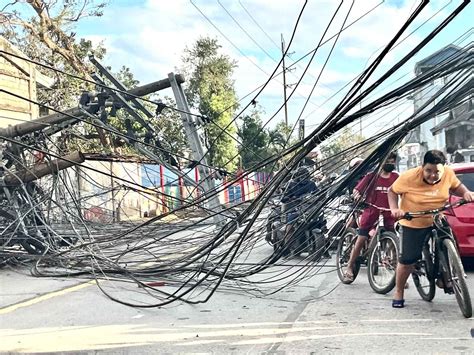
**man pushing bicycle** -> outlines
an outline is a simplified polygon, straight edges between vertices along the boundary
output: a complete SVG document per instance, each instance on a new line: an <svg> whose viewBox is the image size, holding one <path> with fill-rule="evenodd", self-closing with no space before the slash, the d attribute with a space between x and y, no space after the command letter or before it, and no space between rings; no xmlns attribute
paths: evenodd
<svg viewBox="0 0 474 355"><path fill-rule="evenodd" d="M408 170L402 174L388 190L388 200L392 216L400 220L401 229L400 240L400 254L397 265L395 294L392 303L392 308L404 308L404 286L416 263L422 256L423 245L433 226L433 216L429 215L409 220L403 218L407 212L416 212L439 208L448 202L450 193L461 197L471 203L474 199L474 193L468 190L456 176L454 172L446 163L446 158L443 152L436 150L430 150L424 156L422 166ZM399 206L399 196L401 197Z"/></svg>

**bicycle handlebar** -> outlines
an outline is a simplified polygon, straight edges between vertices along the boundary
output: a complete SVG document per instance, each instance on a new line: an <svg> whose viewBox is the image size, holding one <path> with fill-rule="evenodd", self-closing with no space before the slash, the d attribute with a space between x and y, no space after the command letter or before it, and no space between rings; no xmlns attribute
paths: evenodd
<svg viewBox="0 0 474 355"><path fill-rule="evenodd" d="M379 210L380 211L388 212L392 211L388 208L380 207L365 201L366 202L362 202L362 206L366 205L365 206L365 208L370 207L372 207Z"/></svg>
<svg viewBox="0 0 474 355"><path fill-rule="evenodd" d="M451 208L455 208L465 204L470 203L464 199L460 199L460 200L456 202L451 204L447 204L437 209L428 210L416 212L406 212L404 216L400 219L412 220L414 218L421 216L430 215L434 215L444 211Z"/></svg>
<svg viewBox="0 0 474 355"><path fill-rule="evenodd" d="M342 202L346 205L351 205L355 207L359 210L363 210L370 207L377 209L380 211L385 211L390 212L389 208L380 207L373 204L362 199L355 199L351 197Z"/></svg>

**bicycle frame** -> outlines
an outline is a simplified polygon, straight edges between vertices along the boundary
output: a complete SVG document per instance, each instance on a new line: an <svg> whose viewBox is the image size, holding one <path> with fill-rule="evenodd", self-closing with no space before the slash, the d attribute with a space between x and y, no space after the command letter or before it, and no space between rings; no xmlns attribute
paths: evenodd
<svg viewBox="0 0 474 355"><path fill-rule="evenodd" d="M384 294L392 290L395 285L395 271L398 258L398 239L395 233L387 231L383 224L383 216L381 213L377 222L373 230L361 251L361 254L355 259L355 263L352 269L353 280L357 277L361 264L365 264L368 268L367 274L371 288L377 293ZM352 228L348 228L339 241L336 255L336 259L338 275L342 282L346 283L344 267L346 267L355 243L357 239L357 232ZM352 211L351 215L357 215L359 211Z"/></svg>
<svg viewBox="0 0 474 355"><path fill-rule="evenodd" d="M383 223L383 217L384 216L380 215L378 220L374 226L369 233L369 237L366 241L359 257L357 261L360 265L362 263L366 263L369 255L373 248L380 243L380 237L385 230ZM360 225L359 219L362 213L362 209L354 209L350 214L347 220L345 230L351 228L350 223L353 219L358 229ZM351 245L355 243L356 239L354 239ZM352 247L348 249L352 250Z"/></svg>
<svg viewBox="0 0 474 355"><path fill-rule="evenodd" d="M431 301L434 297L436 289L436 285L441 288L448 294L455 294L459 306L463 315L467 318L472 317L472 306L468 287L465 279L466 275L463 268L457 247L456 241L449 225L441 212L449 208L452 208L467 203L463 200L451 205L446 205L441 208L428 211L424 211L406 214L405 218L409 219L413 217L431 214L434 216L434 222L430 233L423 245L422 254L422 258L417 262L413 276L417 290L422 298L427 301ZM421 279L425 275L429 285L422 285ZM438 281L442 280L442 286Z"/></svg>
<svg viewBox="0 0 474 355"><path fill-rule="evenodd" d="M451 294L453 293L452 288L448 287L449 282L451 277L448 270L443 270L442 266L443 262L440 260L445 259L443 260L447 265L446 254L446 249L443 244L443 240L450 239L456 246L456 241L449 226L442 226L443 222L447 223L443 216L439 214L435 215L434 226L427 241L428 243L431 241L433 250L432 254L433 260L433 273L431 276L433 281L440 279L442 279L444 292ZM449 231L444 230L443 227L449 228ZM441 236L439 232L443 232Z"/></svg>
<svg viewBox="0 0 474 355"><path fill-rule="evenodd" d="M380 237L384 230L385 232L385 228L383 225L383 217L380 213L378 220L372 229L370 230L369 235L361 252L364 261L367 259L370 253L375 246L380 243ZM360 227L360 218L362 214L362 210L357 209L351 214L355 221L358 229Z"/></svg>

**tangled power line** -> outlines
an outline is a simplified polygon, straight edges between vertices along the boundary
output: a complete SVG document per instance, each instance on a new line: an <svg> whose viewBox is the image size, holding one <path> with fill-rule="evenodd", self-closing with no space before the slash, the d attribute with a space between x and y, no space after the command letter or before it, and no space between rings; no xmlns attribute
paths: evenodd
<svg viewBox="0 0 474 355"><path fill-rule="evenodd" d="M101 165L113 164L113 161L100 162L91 155L64 151L64 134L84 135L84 127L104 130L147 154L140 164L143 173L151 182L163 163L179 157L158 142L118 131L101 118L101 110L88 110L87 106L65 111L57 110L53 119L24 122L0 131L2 146L2 185L0 193L0 262L4 265L27 265L37 277L77 277L97 280L97 286L112 300L134 307L159 307L178 301L197 303L208 301L220 287L259 296L266 296L315 276L336 271L325 256L332 251L340 229L340 223L350 212L340 206L340 196L357 177L378 168L385 157L400 146L407 135L422 123L472 99L474 84L472 74L474 66L472 29L458 39L459 50L412 79L400 78L381 88L460 13L468 6L469 1L463 1L397 62L386 69L381 66L390 51L398 45L428 2L422 1L394 36L354 81L349 83L341 99L309 135L275 155L265 158L239 176L229 176L228 180L203 190L203 182L221 169L205 163L206 151L199 160L187 159L196 166L203 166L209 173L191 186L186 186L188 197L177 197L151 184L137 182L137 171L124 157L121 175ZM266 240L271 228L270 222L284 217L271 211L286 192L288 181L311 152L358 121L372 124L404 104L405 100L435 80L444 78L445 85L425 93L424 103L413 112L406 110L398 112L398 120L345 151L319 160L313 174L324 172L327 177L345 167L345 158L362 155L367 157L357 168L335 179L322 179L318 190L298 206L302 216L287 240L288 244L296 243L307 228L308 221L325 219L326 242L299 258L288 258L282 245L270 247ZM267 166L279 171L261 186L260 192L246 201L218 208L210 202L232 185ZM143 220L128 215L132 210L127 201L130 195L155 206L161 213ZM158 107L164 104L102 82L89 82L114 95L121 95L128 100L144 100ZM334 26L331 18L287 101L295 93L322 45L327 41L326 34ZM278 75L283 60L279 60L267 81L251 93L252 98L234 118L231 124L260 96L270 81ZM286 51L290 50L306 5L306 1L301 9ZM2 93L41 106L41 104L0 87ZM169 179L189 179L189 173L175 170ZM340 34L350 26L344 21L331 45L336 48ZM84 212L94 213L94 208L100 208L99 221L91 221ZM183 109L164 105L170 109L202 119L206 118ZM275 118L284 103L268 119L267 124ZM39 152L43 157L39 163L33 160ZM227 127L220 127L220 134L227 134ZM325 61L333 60L331 49ZM319 76L314 81L313 89L318 85ZM347 21L351 6L344 15ZM17 58L41 65L26 58ZM169 222L170 216L179 222ZM2 56L11 55L0 50ZM61 75L72 75L59 70Z"/></svg>

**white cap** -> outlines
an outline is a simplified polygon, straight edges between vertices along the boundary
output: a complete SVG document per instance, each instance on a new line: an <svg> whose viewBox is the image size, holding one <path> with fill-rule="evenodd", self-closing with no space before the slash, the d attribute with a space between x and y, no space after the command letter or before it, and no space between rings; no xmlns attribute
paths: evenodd
<svg viewBox="0 0 474 355"><path fill-rule="evenodd" d="M352 168L356 166L362 162L363 160L362 158L356 157L351 160L349 164L349 168Z"/></svg>

